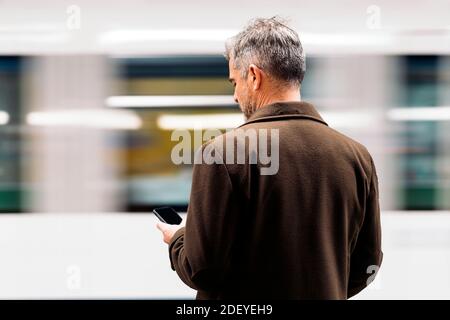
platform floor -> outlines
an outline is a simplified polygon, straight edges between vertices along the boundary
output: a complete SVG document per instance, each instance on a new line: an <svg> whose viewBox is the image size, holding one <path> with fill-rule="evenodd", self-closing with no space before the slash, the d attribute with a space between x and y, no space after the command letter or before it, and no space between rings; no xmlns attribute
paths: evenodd
<svg viewBox="0 0 450 320"><path fill-rule="evenodd" d="M139 298L161 299L194 298L195 292L184 285L170 268L166 245L162 242L160 233L155 228L156 218L150 214L124 214L120 213L102 214L4 214L0 215L0 298L38 299L49 298ZM450 299L450 212L382 212L384 262L374 283L355 298L360 299Z"/></svg>

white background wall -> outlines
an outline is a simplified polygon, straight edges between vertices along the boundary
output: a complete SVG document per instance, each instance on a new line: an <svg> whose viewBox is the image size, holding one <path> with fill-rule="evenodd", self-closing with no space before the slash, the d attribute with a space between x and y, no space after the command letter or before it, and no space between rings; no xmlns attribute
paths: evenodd
<svg viewBox="0 0 450 320"><path fill-rule="evenodd" d="M63 52L68 53L156 54L167 53L220 53L224 50L222 32L210 34L204 39L191 39L189 30L237 30L243 27L250 18L280 15L291 20L291 24L299 33L307 54L324 53L355 52L450 52L449 18L450 2L446 0L420 1L396 0L345 0L337 1L315 0L255 0L241 1L237 0L219 1L196 0L192 1L172 0L168 1L146 0L106 1L98 0L1 0L0 5L0 53L16 54L20 53L31 54ZM141 37L146 30L185 30L176 32L176 38L169 42L170 35L158 40ZM73 28L71 15L80 12L79 27ZM375 28L371 18L375 14L380 16ZM115 31L132 32L111 35Z"/></svg>

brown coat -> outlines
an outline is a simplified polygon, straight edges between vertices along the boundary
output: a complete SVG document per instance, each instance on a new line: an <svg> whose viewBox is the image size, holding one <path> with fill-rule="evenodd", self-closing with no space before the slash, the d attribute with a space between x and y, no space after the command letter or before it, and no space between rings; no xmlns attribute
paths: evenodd
<svg viewBox="0 0 450 320"><path fill-rule="evenodd" d="M273 103L259 109L242 125L241 129L279 129L279 171L273 175L260 175L261 164L194 164L192 187L186 225L175 234L169 246L171 265L185 283L198 291L197 299L231 299L236 298L277 299L345 299L358 293L367 286L367 280L382 263L380 216L377 177L372 157L364 146L328 126L312 105L305 102ZM220 140L216 139L205 146Z"/></svg>

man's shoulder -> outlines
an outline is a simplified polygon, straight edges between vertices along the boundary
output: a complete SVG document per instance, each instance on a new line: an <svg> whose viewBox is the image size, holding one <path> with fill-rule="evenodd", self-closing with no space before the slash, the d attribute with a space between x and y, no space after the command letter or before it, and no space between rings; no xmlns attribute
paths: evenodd
<svg viewBox="0 0 450 320"><path fill-rule="evenodd" d="M365 157L370 158L371 156L369 151L366 146L362 143L340 132L335 130L340 136L350 144L357 150Z"/></svg>
<svg viewBox="0 0 450 320"><path fill-rule="evenodd" d="M364 167L364 171L369 175L371 175L372 167L374 167L374 163L373 158L367 147L362 143L352 138L333 128L329 128L337 138L336 140L340 141L339 145L346 146L346 148L342 148L342 150L347 150L354 160L359 163Z"/></svg>
<svg viewBox="0 0 450 320"><path fill-rule="evenodd" d="M247 125L246 127L240 127L229 130L219 135L213 136L207 141L203 143L202 148L203 150L209 148L213 148L217 149L222 150L226 148L227 144L230 145L230 142L246 137L252 137L255 135L251 133L256 133L256 137L259 131L255 130L248 130L251 129L258 129Z"/></svg>

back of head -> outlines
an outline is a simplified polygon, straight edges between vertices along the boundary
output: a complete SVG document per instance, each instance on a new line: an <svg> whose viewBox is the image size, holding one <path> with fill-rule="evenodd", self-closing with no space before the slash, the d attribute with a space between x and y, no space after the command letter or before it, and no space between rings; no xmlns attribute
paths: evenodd
<svg viewBox="0 0 450 320"><path fill-rule="evenodd" d="M250 21L246 28L228 41L226 45L225 57L233 62L235 68L241 71L241 76L245 78L248 70L248 66L253 63L268 73L272 77L281 82L292 85L300 86L306 70L305 55L298 34L286 24L283 20L278 17L270 18L258 18Z"/></svg>

